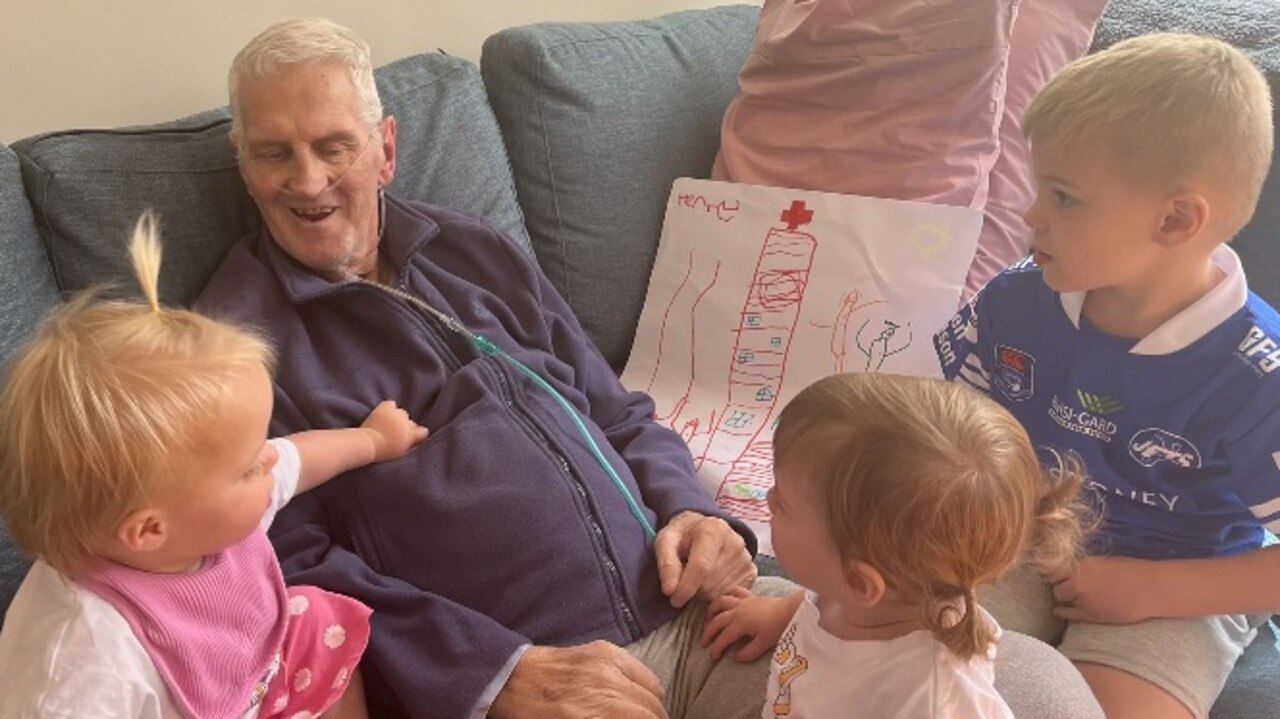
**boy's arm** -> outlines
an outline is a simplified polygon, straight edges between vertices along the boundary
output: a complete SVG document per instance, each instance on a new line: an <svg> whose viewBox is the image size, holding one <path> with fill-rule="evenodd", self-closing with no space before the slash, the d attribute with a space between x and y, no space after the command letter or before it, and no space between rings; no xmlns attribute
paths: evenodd
<svg viewBox="0 0 1280 719"><path fill-rule="evenodd" d="M375 462L381 462L401 457L412 447L426 438L428 430L414 422L403 409L398 408L394 401L387 400L375 407L360 427L343 429L306 431L293 434L287 438L297 446L301 462L301 472L295 494L300 494L321 484L344 472Z"/></svg>
<svg viewBox="0 0 1280 719"><path fill-rule="evenodd" d="M1058 605L1054 613L1067 620L1111 624L1126 624L1157 617L1192 617L1229 614L1268 614L1280 611L1280 546L1270 546L1230 557L1182 560L1143 560L1119 557L1089 557L1080 562L1075 573L1056 582L1054 592Z"/></svg>

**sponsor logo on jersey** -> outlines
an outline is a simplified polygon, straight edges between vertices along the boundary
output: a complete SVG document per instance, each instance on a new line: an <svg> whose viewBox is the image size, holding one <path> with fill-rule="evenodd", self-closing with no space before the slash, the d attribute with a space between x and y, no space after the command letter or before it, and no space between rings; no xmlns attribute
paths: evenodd
<svg viewBox="0 0 1280 719"><path fill-rule="evenodd" d="M1109 443L1118 430L1115 423L1098 414L1087 409L1073 406L1063 401L1056 395L1052 398L1048 413L1050 417L1065 429Z"/></svg>
<svg viewBox="0 0 1280 719"><path fill-rule="evenodd" d="M1123 405L1113 398L1103 395L1096 395L1077 389L1077 397L1080 401L1081 406L1087 411L1095 415L1101 416L1105 416L1113 414L1123 409Z"/></svg>
<svg viewBox="0 0 1280 719"><path fill-rule="evenodd" d="M1280 367L1280 345L1264 331L1255 325L1248 332L1238 347L1238 355L1250 363L1262 374L1270 373Z"/></svg>
<svg viewBox="0 0 1280 719"><path fill-rule="evenodd" d="M1035 360L1033 356L1020 350L997 344L994 349L995 353L995 366L992 375L995 383L1011 401L1022 401L1031 397L1034 390L1034 368Z"/></svg>
<svg viewBox="0 0 1280 719"><path fill-rule="evenodd" d="M1201 455L1194 445L1185 438L1161 428L1146 428L1135 433L1129 443L1129 451L1134 460L1144 467L1152 467L1162 462L1169 462L1179 467L1197 469L1201 467Z"/></svg>

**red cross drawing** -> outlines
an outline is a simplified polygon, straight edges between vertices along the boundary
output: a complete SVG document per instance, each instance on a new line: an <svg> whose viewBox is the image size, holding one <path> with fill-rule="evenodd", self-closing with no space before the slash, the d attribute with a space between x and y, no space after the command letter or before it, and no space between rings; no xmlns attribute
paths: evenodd
<svg viewBox="0 0 1280 719"><path fill-rule="evenodd" d="M789 209L782 211L780 219L787 223L787 229L794 231L800 226L809 223L812 219L814 211L806 209L805 202L801 200L794 200Z"/></svg>

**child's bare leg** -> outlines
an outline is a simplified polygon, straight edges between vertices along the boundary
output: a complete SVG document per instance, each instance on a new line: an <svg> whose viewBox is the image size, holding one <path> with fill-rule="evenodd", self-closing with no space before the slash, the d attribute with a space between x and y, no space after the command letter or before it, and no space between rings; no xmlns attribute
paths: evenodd
<svg viewBox="0 0 1280 719"><path fill-rule="evenodd" d="M1080 662L1077 666L1101 705L1108 719L1140 719L1158 716L1162 719L1194 719L1192 712L1180 701L1160 687L1129 672L1100 664Z"/></svg>
<svg viewBox="0 0 1280 719"><path fill-rule="evenodd" d="M330 706L322 715L326 719L367 719L368 715L362 678L358 669L353 671L346 690L336 703Z"/></svg>

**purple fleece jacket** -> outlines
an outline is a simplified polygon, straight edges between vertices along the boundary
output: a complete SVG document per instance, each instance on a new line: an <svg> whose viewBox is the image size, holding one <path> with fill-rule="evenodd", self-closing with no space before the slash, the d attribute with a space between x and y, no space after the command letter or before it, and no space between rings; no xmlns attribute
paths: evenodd
<svg viewBox="0 0 1280 719"><path fill-rule="evenodd" d="M373 608L372 638L362 666L374 716L465 717L520 644L572 645L602 638L623 646L653 631L676 615L660 590L653 545L565 412L547 394L502 360L484 354L417 308L374 286L331 283L307 271L276 246L265 230L234 245L198 301L197 309L262 329L279 349L272 434L358 425L377 402L393 398L432 433L426 441L399 460L362 468L295 499L277 517L270 532L289 584L310 584L357 598ZM381 253L395 268L395 285L462 321L542 376L580 411L597 442L656 528L684 509L726 517L696 483L690 454L678 436L652 421L653 403L645 394L626 392L546 278L515 244L479 219L442 208L388 199ZM735 522L753 552L755 541L748 529Z"/></svg>

